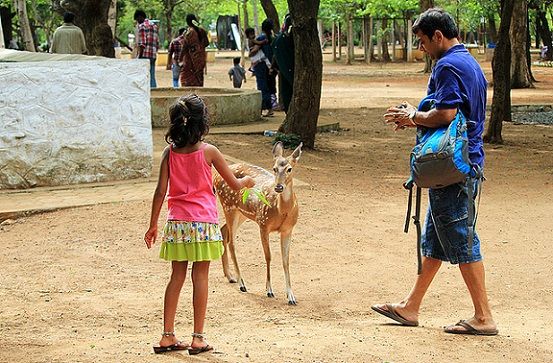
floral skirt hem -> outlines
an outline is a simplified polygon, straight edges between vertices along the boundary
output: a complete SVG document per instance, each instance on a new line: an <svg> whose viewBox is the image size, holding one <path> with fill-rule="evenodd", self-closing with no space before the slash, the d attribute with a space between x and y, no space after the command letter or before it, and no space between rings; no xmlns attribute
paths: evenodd
<svg viewBox="0 0 553 363"><path fill-rule="evenodd" d="M221 241L214 241L210 242L190 243L171 243L163 242L160 251L160 258L169 261L188 261L192 262L209 261L220 259L224 251L223 242Z"/></svg>
<svg viewBox="0 0 553 363"><path fill-rule="evenodd" d="M222 235L218 224L203 222L193 222L169 220L165 225L163 232L162 243L160 251L160 258L169 261L209 261L218 259L222 256L224 249L222 239Z"/></svg>

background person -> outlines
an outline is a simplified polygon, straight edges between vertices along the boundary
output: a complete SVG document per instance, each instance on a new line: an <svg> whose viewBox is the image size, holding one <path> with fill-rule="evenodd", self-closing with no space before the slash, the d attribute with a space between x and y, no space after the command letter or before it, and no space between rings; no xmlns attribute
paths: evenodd
<svg viewBox="0 0 553 363"><path fill-rule="evenodd" d="M229 77L229 78L233 83L233 87L236 88L241 88L242 84L242 82L246 83L246 76L245 78L246 72L245 70L240 64L241 57L235 57L233 60L233 67L229 69L228 73Z"/></svg>
<svg viewBox="0 0 553 363"><path fill-rule="evenodd" d="M269 68L265 62L259 62L254 69L254 73L256 77L256 81L257 89L262 92L262 116L273 116L273 108L271 96L274 90L276 94L276 88L275 73ZM259 42L263 42L261 49L269 61L272 62L273 56L273 51L271 45L273 38L273 22L269 19L267 19L262 22L262 33L255 39ZM267 112L263 114L264 109Z"/></svg>
<svg viewBox="0 0 553 363"><path fill-rule="evenodd" d="M178 89L179 85L179 81L181 66L178 61L181 59L182 44L183 42L183 34L186 28L180 28L178 32L179 35L171 41L168 51L168 55L167 70L171 70L172 72L173 87Z"/></svg>
<svg viewBox="0 0 553 363"><path fill-rule="evenodd" d="M138 58L143 59L149 59L150 63L150 82L151 88L157 87L155 75L155 66L159 44L158 27L146 17L146 13L142 10L135 10L134 19L137 23L138 32L137 41Z"/></svg>
<svg viewBox="0 0 553 363"><path fill-rule="evenodd" d="M208 36L206 31L198 26L196 16L193 14L187 14L186 21L189 26L183 37L183 46L181 54L181 69L180 80L182 86L196 86L203 87L204 83L204 71L206 67L207 54L205 49L209 44Z"/></svg>
<svg viewBox="0 0 553 363"><path fill-rule="evenodd" d="M54 33L50 53L69 54L86 54L87 52L85 37L81 29L73 24L75 17L74 13L69 12L64 13L64 24L56 29Z"/></svg>
<svg viewBox="0 0 553 363"><path fill-rule="evenodd" d="M292 28L292 23L290 15L286 15L283 24L282 31L278 34L273 42L272 46L274 54L274 59L280 73L279 82L279 97L282 102L283 110L287 112L292 99L293 91L294 69L294 60L295 62L293 35L291 32Z"/></svg>

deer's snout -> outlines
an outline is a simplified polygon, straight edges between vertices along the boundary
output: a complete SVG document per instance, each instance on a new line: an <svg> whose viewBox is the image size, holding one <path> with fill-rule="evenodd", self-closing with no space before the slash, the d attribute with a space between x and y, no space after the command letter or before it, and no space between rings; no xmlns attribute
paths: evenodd
<svg viewBox="0 0 553 363"><path fill-rule="evenodd" d="M274 189L276 193L282 193L284 189L284 185L282 184L277 184Z"/></svg>

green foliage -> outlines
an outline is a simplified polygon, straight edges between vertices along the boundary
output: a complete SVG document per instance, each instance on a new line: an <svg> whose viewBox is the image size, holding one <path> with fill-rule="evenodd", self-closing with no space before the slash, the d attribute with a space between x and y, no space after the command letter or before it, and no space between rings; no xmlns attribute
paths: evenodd
<svg viewBox="0 0 553 363"><path fill-rule="evenodd" d="M301 142L301 138L299 135L295 134L287 134L278 132L275 136L274 141L273 139L273 144L275 144L279 141L282 142L284 148L287 149L295 149Z"/></svg>

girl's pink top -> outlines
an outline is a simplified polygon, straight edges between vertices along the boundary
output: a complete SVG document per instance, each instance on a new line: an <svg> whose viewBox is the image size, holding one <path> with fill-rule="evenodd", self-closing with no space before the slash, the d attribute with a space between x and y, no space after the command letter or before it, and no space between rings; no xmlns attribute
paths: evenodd
<svg viewBox="0 0 553 363"><path fill-rule="evenodd" d="M218 213L216 201L216 196L214 192L213 186L211 165L208 164L205 159L204 150L207 144L203 143L199 150L186 154L175 153L171 144L169 156L169 187L167 199L168 201L168 220L178 220L190 222L199 222L218 223Z"/></svg>

